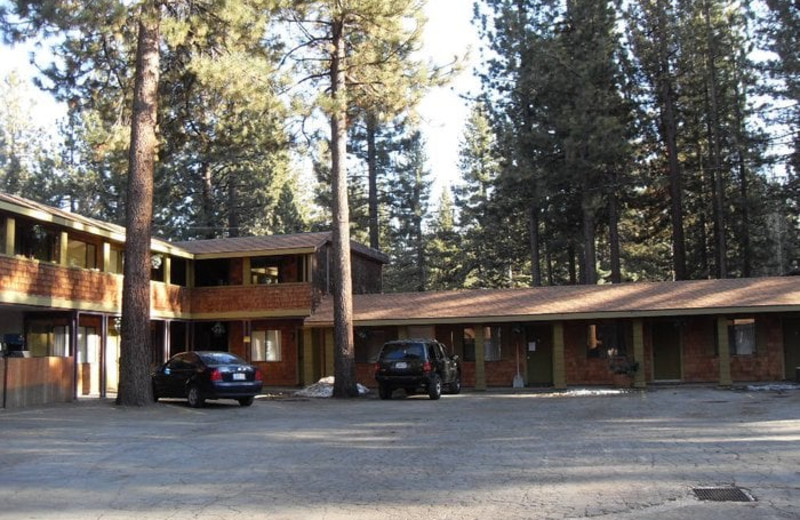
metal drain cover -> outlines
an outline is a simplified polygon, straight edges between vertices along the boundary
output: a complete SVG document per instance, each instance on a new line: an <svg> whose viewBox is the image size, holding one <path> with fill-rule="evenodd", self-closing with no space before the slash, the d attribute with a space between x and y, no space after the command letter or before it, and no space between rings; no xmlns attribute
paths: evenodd
<svg viewBox="0 0 800 520"><path fill-rule="evenodd" d="M739 487L704 487L700 488L693 488L693 491L698 499L702 501L733 502L752 502L756 500L753 497Z"/></svg>

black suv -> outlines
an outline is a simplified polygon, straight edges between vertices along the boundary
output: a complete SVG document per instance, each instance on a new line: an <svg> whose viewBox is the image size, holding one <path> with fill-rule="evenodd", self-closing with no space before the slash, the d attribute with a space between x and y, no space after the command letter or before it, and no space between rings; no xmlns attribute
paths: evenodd
<svg viewBox="0 0 800 520"><path fill-rule="evenodd" d="M407 339L388 342L382 348L375 366L375 377L379 387L380 399L390 399L394 390L403 387L408 395L412 395L419 390L425 390L431 399L439 399L444 387L448 393L458 394L461 389L461 364L457 355L449 355L441 343L430 339Z"/></svg>

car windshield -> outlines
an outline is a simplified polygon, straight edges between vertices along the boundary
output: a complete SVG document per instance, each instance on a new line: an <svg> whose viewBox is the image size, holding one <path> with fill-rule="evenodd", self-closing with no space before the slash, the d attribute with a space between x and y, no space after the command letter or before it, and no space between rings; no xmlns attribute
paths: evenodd
<svg viewBox="0 0 800 520"><path fill-rule="evenodd" d="M397 343L395 344L386 344L383 349L382 358L389 361L407 359L420 359L424 358L423 343Z"/></svg>
<svg viewBox="0 0 800 520"><path fill-rule="evenodd" d="M198 355L207 366L226 365L242 365L246 363L240 358L232 354L223 352L206 352Z"/></svg>

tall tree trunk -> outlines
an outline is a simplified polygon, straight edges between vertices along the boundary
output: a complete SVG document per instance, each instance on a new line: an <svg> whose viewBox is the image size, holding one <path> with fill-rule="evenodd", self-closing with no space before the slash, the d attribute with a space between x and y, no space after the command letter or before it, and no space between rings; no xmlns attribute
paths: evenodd
<svg viewBox="0 0 800 520"><path fill-rule="evenodd" d="M670 189L673 263L674 279L679 280L687 280L682 190L682 178L678 153L677 140L678 128L675 90L672 83L674 75L670 63L670 56L667 11L670 7L668 1L659 0L657 7L657 21L653 38L658 44L658 74L655 79L657 86L657 96L660 104L662 135L668 158L668 172Z"/></svg>
<svg viewBox="0 0 800 520"><path fill-rule="evenodd" d="M621 272L619 227L618 204L616 193L613 189L608 195L608 210L609 214L608 218L609 234L610 260L611 273L610 278L612 283L621 283L622 279ZM617 182L617 175L613 174L614 184Z"/></svg>
<svg viewBox="0 0 800 520"><path fill-rule="evenodd" d="M378 197L377 178L378 174L376 142L377 128L377 119L374 114L370 113L367 116L367 153L368 175L368 201L369 233L370 247L377 250L380 250L379 233Z"/></svg>
<svg viewBox="0 0 800 520"><path fill-rule="evenodd" d="M238 198L236 189L237 179L237 175L234 173L229 173L228 176L227 204L228 220L227 224L229 237L238 237L240 234L239 229L240 223L239 219Z"/></svg>
<svg viewBox="0 0 800 520"><path fill-rule="evenodd" d="M204 228L201 231L201 236L207 239L211 239L216 238L215 228L216 228L214 213L214 204L213 185L211 171L211 167L208 162L203 161L201 166L202 184L201 202L203 211L202 220Z"/></svg>
<svg viewBox="0 0 800 520"><path fill-rule="evenodd" d="M727 247L725 234L724 187L722 176L722 169L720 134L717 69L715 60L716 48L710 20L710 11L708 0L704 0L703 5L707 43L707 87L709 107L708 139L710 144L710 166L713 172L713 196L716 272L717 278L727 278Z"/></svg>
<svg viewBox="0 0 800 520"><path fill-rule="evenodd" d="M345 24L341 18L332 22L332 51L330 72L333 107L331 118L332 162L333 236L332 245L334 277L334 373L335 379L333 396L339 398L354 397L358 395L354 354L351 266L350 261L350 243L346 161L347 115L347 96L345 80L345 43L344 34Z"/></svg>
<svg viewBox="0 0 800 520"><path fill-rule="evenodd" d="M148 1L143 7L138 29L135 82L130 146L127 195L125 260L123 285L120 378L117 404L141 407L152 402L152 388L150 380L151 346L150 321L150 251L153 205L153 177L158 143L156 134L158 101L157 97L159 78L159 1Z"/></svg>
<svg viewBox="0 0 800 520"><path fill-rule="evenodd" d="M593 285L597 283L595 232L595 202L591 194L588 189L584 187L582 196L583 246L584 255L583 260L583 270L582 277L584 285Z"/></svg>
<svg viewBox="0 0 800 520"><path fill-rule="evenodd" d="M750 201L746 159L748 151L745 145L746 139L746 127L745 119L742 113L742 103L743 97L740 91L741 80L737 67L737 80L735 90L735 111L737 134L736 143L739 178L741 222L740 232L742 265L742 277L752 277L753 265L750 230Z"/></svg>
<svg viewBox="0 0 800 520"><path fill-rule="evenodd" d="M539 243L540 239L539 234L539 208L535 205L531 204L529 208L529 244L531 256L531 265L532 285L537 287L542 285L541 259L540 256Z"/></svg>

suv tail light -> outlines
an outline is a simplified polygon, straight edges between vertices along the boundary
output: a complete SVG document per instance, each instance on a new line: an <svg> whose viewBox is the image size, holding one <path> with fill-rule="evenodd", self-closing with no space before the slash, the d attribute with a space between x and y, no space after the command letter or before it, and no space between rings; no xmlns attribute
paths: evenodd
<svg viewBox="0 0 800 520"><path fill-rule="evenodd" d="M263 377L261 371L258 369L256 369L255 372L255 381L263 381Z"/></svg>
<svg viewBox="0 0 800 520"><path fill-rule="evenodd" d="M427 361L423 364L423 371L424 373L428 373L432 371L433 369L431 362Z"/></svg>
<svg viewBox="0 0 800 520"><path fill-rule="evenodd" d="M381 364L378 362L377 361L374 365L374 371L376 375L380 372Z"/></svg>
<svg viewBox="0 0 800 520"><path fill-rule="evenodd" d="M214 368L216 369L213 369L210 375L210 380L213 382L221 382L223 379L222 375L220 371L221 370Z"/></svg>

